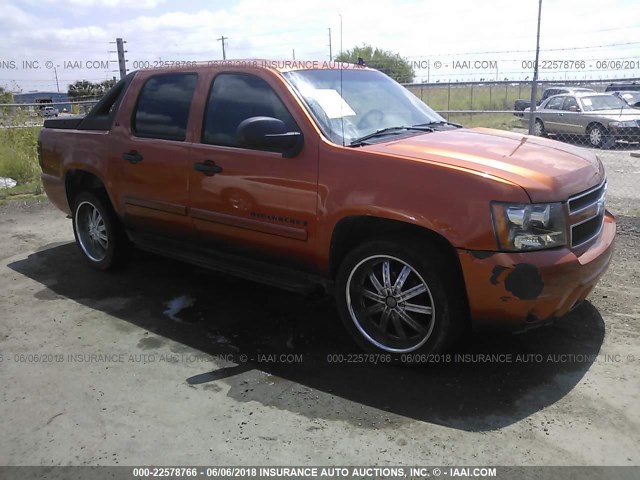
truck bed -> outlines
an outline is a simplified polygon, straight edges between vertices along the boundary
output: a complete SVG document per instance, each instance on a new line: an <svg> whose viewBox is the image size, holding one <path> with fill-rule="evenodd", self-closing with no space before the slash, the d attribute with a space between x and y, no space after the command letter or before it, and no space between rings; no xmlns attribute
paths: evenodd
<svg viewBox="0 0 640 480"><path fill-rule="evenodd" d="M77 129L80 124L85 117L82 114L77 116L67 116L63 118L57 118L45 119L44 124L44 128L61 129Z"/></svg>

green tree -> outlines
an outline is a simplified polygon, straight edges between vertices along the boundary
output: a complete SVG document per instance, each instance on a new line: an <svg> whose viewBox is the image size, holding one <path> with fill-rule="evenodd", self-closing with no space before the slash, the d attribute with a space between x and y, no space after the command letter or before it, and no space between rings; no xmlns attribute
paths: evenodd
<svg viewBox="0 0 640 480"><path fill-rule="evenodd" d="M13 99L13 97L12 93L7 91L2 87L0 87L0 103L12 103Z"/></svg>
<svg viewBox="0 0 640 480"><path fill-rule="evenodd" d="M415 76L415 71L408 61L403 58L399 54L373 47L365 44L363 46L344 51L335 58L336 61L357 63L361 57L367 66L381 71L400 83L411 83Z"/></svg>
<svg viewBox="0 0 640 480"><path fill-rule="evenodd" d="M85 80L80 80L68 86L68 97L71 99L81 100L101 97L111 88L115 85L115 80L107 80L100 82L96 82L96 83Z"/></svg>

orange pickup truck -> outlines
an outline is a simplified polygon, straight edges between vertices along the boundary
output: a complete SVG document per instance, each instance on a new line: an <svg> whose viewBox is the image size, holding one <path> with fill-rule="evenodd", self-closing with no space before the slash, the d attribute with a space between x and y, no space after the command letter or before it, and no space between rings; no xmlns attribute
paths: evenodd
<svg viewBox="0 0 640 480"><path fill-rule="evenodd" d="M524 134L478 128L469 129L450 123L382 72L349 64L297 65L258 60L133 72L117 84L84 118L47 119L38 144L44 187L51 202L71 216L76 240L83 257L94 267L105 270L120 264L132 246L296 291L322 288L334 294L344 326L363 349L379 353L442 352L466 327L523 330L558 319L587 297L611 261L616 224L604 205L607 186L604 168L597 156L588 150Z"/></svg>

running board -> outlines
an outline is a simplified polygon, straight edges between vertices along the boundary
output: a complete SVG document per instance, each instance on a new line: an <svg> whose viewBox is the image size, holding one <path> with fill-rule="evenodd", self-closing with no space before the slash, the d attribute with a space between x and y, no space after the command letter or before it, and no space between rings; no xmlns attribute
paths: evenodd
<svg viewBox="0 0 640 480"><path fill-rule="evenodd" d="M305 294L313 294L319 291L331 294L333 290L333 282L324 277L258 260L213 250L187 246L180 242L133 232L127 232L136 246L142 250L202 267L222 273L231 275L293 292Z"/></svg>

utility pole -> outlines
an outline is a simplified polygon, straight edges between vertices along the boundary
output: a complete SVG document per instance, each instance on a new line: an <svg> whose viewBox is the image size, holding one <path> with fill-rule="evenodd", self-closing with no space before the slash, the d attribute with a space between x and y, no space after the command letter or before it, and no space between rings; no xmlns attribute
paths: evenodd
<svg viewBox="0 0 640 480"><path fill-rule="evenodd" d="M293 60L295 60L295 49L292 49L292 52Z"/></svg>
<svg viewBox="0 0 640 480"><path fill-rule="evenodd" d="M332 45L331 32L331 28L328 28L329 42L328 44L329 48L329 58L330 62L333 58L332 55Z"/></svg>
<svg viewBox="0 0 640 480"><path fill-rule="evenodd" d="M223 60L226 60L226 54L225 45L225 41L228 40L228 37L222 36L216 40L223 42L222 43L222 48Z"/></svg>
<svg viewBox="0 0 640 480"><path fill-rule="evenodd" d="M55 79L56 79L57 92L60 93L59 83L58 80L57 72L57 68L54 68Z"/></svg>
<svg viewBox="0 0 640 480"><path fill-rule="evenodd" d="M542 0L539 0L538 18L537 29L537 36L536 51L534 69L534 74L532 83L531 94L531 99L529 117L529 127L528 131L529 135L532 135L534 131L534 123L536 106L538 71L539 54L540 34L541 16L541 12Z"/></svg>
<svg viewBox="0 0 640 480"><path fill-rule="evenodd" d="M126 75L126 62L125 57L124 42L122 38L116 38L116 42L118 58L119 69L120 75L120 79L123 79Z"/></svg>
<svg viewBox="0 0 640 480"><path fill-rule="evenodd" d="M119 71L120 75L120 79L122 79L126 76L127 72L125 54L127 52L124 48L125 41L121 38L116 38L116 42L110 42L111 44L116 43L117 51L109 51L109 53L117 53L118 57ZM115 61L110 60L111 63Z"/></svg>
<svg viewBox="0 0 640 480"><path fill-rule="evenodd" d="M122 38L116 38L116 42L118 58L119 69L120 75L120 79L123 79L126 75L126 63L124 46L124 42Z"/></svg>

